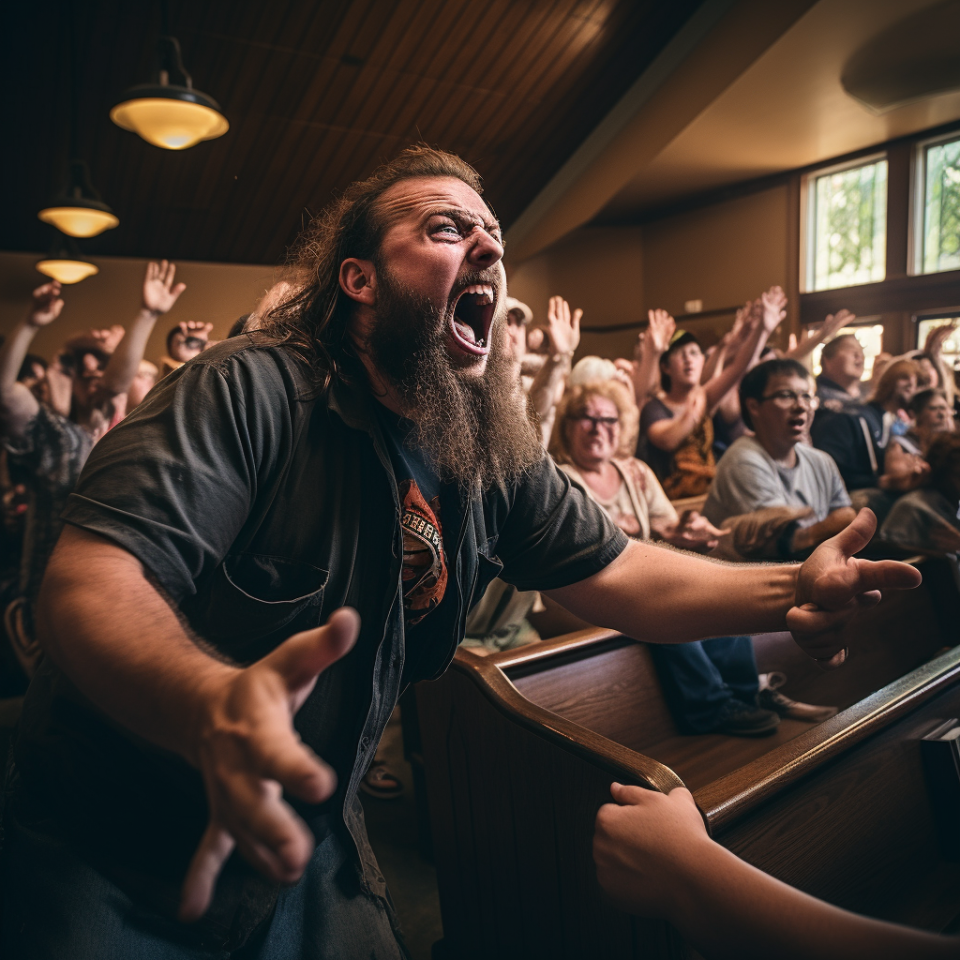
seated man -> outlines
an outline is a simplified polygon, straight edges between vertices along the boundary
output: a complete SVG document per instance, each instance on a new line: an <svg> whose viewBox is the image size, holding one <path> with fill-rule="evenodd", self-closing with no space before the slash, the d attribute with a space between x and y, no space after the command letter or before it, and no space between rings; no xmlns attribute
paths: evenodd
<svg viewBox="0 0 960 960"><path fill-rule="evenodd" d="M801 442L812 418L814 404L807 370L794 359L770 360L750 370L741 383L740 396L744 419L756 435L741 437L732 445L720 463L703 512L717 527L734 517L755 514L776 507L801 508L807 515L795 519L787 512L779 526L766 521L777 537L756 544L752 558L796 559L807 555L810 550L848 525L856 516L834 460L826 453Z"/></svg>
<svg viewBox="0 0 960 960"><path fill-rule="evenodd" d="M915 391L919 369L915 361L903 359L891 362L885 370L869 402L842 412L819 409L810 433L814 446L831 454L856 507L870 506L882 522L900 491L883 479L885 451L892 435L906 430L906 422L900 414L909 404Z"/></svg>
<svg viewBox="0 0 960 960"><path fill-rule="evenodd" d="M817 395L823 408L836 412L855 412L864 402L862 379L865 359L863 349L854 334L844 334L833 339L824 346L821 356L821 373L817 380Z"/></svg>

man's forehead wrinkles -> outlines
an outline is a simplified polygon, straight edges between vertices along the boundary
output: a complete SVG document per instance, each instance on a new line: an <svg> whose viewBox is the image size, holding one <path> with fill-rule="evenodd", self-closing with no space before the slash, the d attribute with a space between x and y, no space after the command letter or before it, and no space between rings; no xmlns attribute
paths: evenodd
<svg viewBox="0 0 960 960"><path fill-rule="evenodd" d="M480 196L474 193L477 206L473 208L464 205L462 198L456 195L462 186L464 192L473 193L472 188L460 181L452 181L449 186L443 182L405 181L387 190L378 201L378 213L384 226L389 227L412 214L426 216L441 213L455 214L485 225L500 226Z"/></svg>

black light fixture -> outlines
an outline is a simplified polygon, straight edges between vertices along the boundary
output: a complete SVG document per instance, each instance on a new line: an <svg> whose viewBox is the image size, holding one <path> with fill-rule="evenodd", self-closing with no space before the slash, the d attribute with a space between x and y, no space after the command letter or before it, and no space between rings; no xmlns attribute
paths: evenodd
<svg viewBox="0 0 960 960"><path fill-rule="evenodd" d="M38 212L39 219L54 226L63 233L72 237L92 237L119 225L119 220L110 207L103 202L99 194L92 186L88 165L79 158L79 95L80 83L78 50L79 43L74 3L70 3L69 73L70 98L68 171L65 185L57 196Z"/></svg>
<svg viewBox="0 0 960 960"><path fill-rule="evenodd" d="M158 40L159 68L156 83L139 85L127 90L121 99L110 111L110 119L120 127L135 132L150 144L166 149L180 150L189 148L201 141L220 137L228 131L230 125L213 98L193 88L191 78L183 66L179 42L173 36L163 35Z"/></svg>
<svg viewBox="0 0 960 960"><path fill-rule="evenodd" d="M66 190L38 212L39 219L54 226L63 233L72 237L92 237L117 226L120 221L109 206L103 202L91 183L87 164L81 160L71 160L69 166L69 179Z"/></svg>
<svg viewBox="0 0 960 960"><path fill-rule="evenodd" d="M64 284L71 284L79 282L98 273L100 269L81 255L75 241L58 234L50 250L48 256L35 264L36 269L41 273Z"/></svg>

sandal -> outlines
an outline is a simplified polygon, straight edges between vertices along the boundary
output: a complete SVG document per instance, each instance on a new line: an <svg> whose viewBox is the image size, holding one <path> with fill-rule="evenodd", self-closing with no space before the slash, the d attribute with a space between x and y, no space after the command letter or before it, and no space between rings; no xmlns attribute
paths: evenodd
<svg viewBox="0 0 960 960"><path fill-rule="evenodd" d="M373 764L360 782L359 787L367 795L381 799L395 799L403 793L404 786L401 780L394 774L390 770L385 762L375 759Z"/></svg>

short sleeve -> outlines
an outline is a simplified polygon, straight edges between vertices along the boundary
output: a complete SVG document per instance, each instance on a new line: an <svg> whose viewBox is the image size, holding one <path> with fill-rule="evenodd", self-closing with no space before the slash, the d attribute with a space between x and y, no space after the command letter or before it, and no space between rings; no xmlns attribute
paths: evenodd
<svg viewBox="0 0 960 960"><path fill-rule="evenodd" d="M517 486L511 507L499 531L497 555L504 566L502 578L522 590L540 590L555 589L579 582L600 571L620 555L629 542L628 538L596 504L558 468L551 458L545 455Z"/></svg>
<svg viewBox="0 0 960 960"><path fill-rule="evenodd" d="M703 512L712 523L720 524L729 517L753 512L768 507L787 505L783 485L774 468L761 453L745 445L742 439L734 443L721 460Z"/></svg>
<svg viewBox="0 0 960 960"><path fill-rule="evenodd" d="M828 454L823 453L828 462L828 474L831 493L828 512L851 506L852 502L835 462Z"/></svg>
<svg viewBox="0 0 960 960"><path fill-rule="evenodd" d="M288 448L292 431L289 386L270 352L250 350L210 362L192 362L164 379L146 401L96 445L62 516L66 522L109 538L142 561L176 602L195 592L195 582L223 559L248 517L259 488Z"/></svg>

